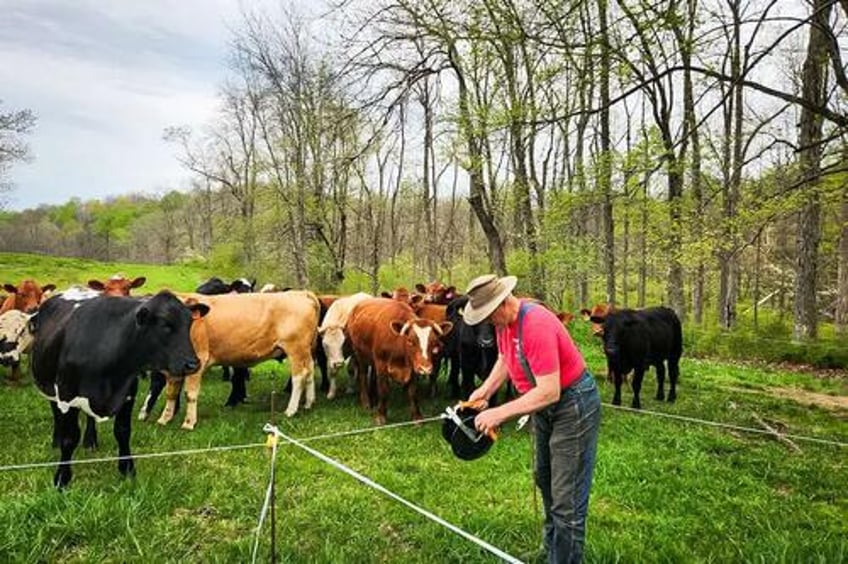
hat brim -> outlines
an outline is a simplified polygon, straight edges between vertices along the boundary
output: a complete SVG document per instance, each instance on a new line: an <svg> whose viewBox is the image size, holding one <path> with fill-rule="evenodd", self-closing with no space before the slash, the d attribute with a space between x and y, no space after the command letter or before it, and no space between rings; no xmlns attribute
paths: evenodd
<svg viewBox="0 0 848 564"><path fill-rule="evenodd" d="M463 320L468 325L476 325L482 322L493 313L496 308L500 305L513 290L517 283L517 276L507 276L500 279L503 289L484 305L476 308L472 304L470 300L463 310Z"/></svg>

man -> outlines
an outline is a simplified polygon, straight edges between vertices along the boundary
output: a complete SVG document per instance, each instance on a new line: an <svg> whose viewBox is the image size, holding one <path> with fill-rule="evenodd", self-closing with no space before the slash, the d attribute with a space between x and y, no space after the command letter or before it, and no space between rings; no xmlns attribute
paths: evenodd
<svg viewBox="0 0 848 564"><path fill-rule="evenodd" d="M520 300L511 294L518 280L513 276L498 278L494 275L485 275L472 280L467 290L469 301L464 311L464 321L471 326L488 319L496 328L499 356L488 378L469 398L470 402L480 401L484 405L508 377L521 395L514 400L481 412L475 419L476 428L483 433L494 430L507 420L531 413L536 441L535 480L542 494L545 515L543 540L550 564L580 562L582 558L589 496L594 466L600 417L600 398L594 378L588 371L584 360L560 321L546 308L531 301Z"/></svg>

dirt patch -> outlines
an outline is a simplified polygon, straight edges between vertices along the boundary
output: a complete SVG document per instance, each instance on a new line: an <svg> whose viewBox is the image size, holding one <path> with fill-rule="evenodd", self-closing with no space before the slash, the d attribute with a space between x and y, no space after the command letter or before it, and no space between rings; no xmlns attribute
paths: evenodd
<svg viewBox="0 0 848 564"><path fill-rule="evenodd" d="M848 396L837 396L813 392L795 388L778 387L763 389L764 390L736 387L725 387L729 390L747 393L753 393L766 394L781 398L792 400L805 405L813 405L834 411L848 411Z"/></svg>

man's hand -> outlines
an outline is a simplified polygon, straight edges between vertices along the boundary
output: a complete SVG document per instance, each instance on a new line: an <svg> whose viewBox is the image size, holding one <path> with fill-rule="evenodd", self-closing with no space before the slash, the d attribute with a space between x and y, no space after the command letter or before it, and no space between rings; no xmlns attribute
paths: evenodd
<svg viewBox="0 0 848 564"><path fill-rule="evenodd" d="M484 410L475 417L475 426L477 430L491 436L497 433L498 428L504 420L500 414L498 408Z"/></svg>

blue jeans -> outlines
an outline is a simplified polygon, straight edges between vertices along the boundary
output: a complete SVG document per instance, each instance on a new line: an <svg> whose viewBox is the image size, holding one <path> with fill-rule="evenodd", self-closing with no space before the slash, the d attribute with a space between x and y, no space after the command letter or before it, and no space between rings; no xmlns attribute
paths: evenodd
<svg viewBox="0 0 848 564"><path fill-rule="evenodd" d="M562 390L560 400L533 415L536 445L535 470L535 481L541 491L545 516L543 534L544 545L548 555L548 562L552 564L575 563L582 561L589 497L596 455L597 440L601 416L600 397L594 377L586 370L576 382L566 389Z"/></svg>

